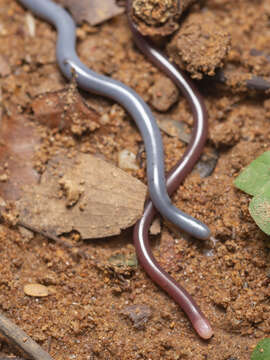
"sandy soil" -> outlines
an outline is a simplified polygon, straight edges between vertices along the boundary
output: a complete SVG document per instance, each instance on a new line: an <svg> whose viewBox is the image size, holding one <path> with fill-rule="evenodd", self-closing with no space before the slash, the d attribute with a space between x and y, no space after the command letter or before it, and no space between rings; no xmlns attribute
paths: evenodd
<svg viewBox="0 0 270 360"><path fill-rule="evenodd" d="M121 235L110 238L80 242L74 234L68 239L89 255L88 259L82 258L42 236L33 234L3 221L0 227L0 310L43 346L56 360L121 359L174 360L178 359L213 360L249 360L251 351L259 339L269 336L270 328L269 281L269 238L258 229L248 212L249 196L233 188L233 180L243 167L270 147L270 104L267 94L252 92L236 82L220 84L206 78L197 81L209 111L209 133L208 148L217 150L219 159L216 168L210 176L203 178L196 172L191 174L173 197L174 205L208 224L217 242L211 248L179 232L161 219L161 233L152 237L154 253L166 270L192 294L212 323L215 334L211 340L203 341L198 338L184 314L175 303L150 280L140 266L112 266L111 257L120 254L127 256L134 254L131 229L124 230ZM132 120L120 106L100 97L87 94L80 95L97 118L99 125L94 130L80 123L81 133L69 126L50 123L49 115L42 118L36 113L34 105L38 96L66 90L70 86L61 75L55 63L55 47L56 33L50 25L35 18L35 33L30 34L26 11L13 0L0 0L0 82L2 95L2 132L0 152L1 176L0 191L5 200L15 200L19 195L11 182L12 176L23 177L27 169L26 183L37 181L37 174L44 170L49 159L64 148L98 155L117 165L118 152L126 148L139 157L138 168L128 172L146 183L145 162L141 137ZM78 51L81 58L90 68L124 82L138 92L151 105L154 112L184 123L189 130L192 125L192 115L184 98L177 94L170 81L165 82L164 93L159 102L156 95L165 76L145 59L135 47L124 14L96 27L84 25L79 29ZM191 15L200 24L204 18L223 29L227 35L214 37L217 43L229 35L231 44L216 63L236 78L239 74L270 76L270 65L261 57L255 59L249 54L252 47L270 54L270 33L269 28L270 2L266 0L252 1L206 0L203 6L194 6L189 14L185 14L185 23ZM176 137L171 137L163 133L167 169L171 168L183 154L186 145ZM28 297L23 290L26 283L39 283L49 287L50 295L42 298ZM14 165L11 158L17 155L20 142L15 142L13 151L14 136L30 146ZM10 355L19 353L2 337L0 343L1 353ZM135 309L130 305L136 305L144 311L144 319L140 324L132 319ZM199 67L201 73L213 71L213 61L209 68ZM198 74L196 62L189 70Z"/></svg>

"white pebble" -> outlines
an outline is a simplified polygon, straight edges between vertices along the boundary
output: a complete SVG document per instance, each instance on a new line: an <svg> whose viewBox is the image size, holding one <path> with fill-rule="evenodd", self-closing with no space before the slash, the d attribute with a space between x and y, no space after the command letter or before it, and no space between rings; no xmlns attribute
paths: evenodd
<svg viewBox="0 0 270 360"><path fill-rule="evenodd" d="M27 27L29 34L31 37L35 37L36 29L35 19L31 13L27 13L25 16L25 19Z"/></svg>
<svg viewBox="0 0 270 360"><path fill-rule="evenodd" d="M139 168L136 162L136 155L130 151L125 149L125 150L120 151L118 154L118 165L121 169L130 170L138 170Z"/></svg>

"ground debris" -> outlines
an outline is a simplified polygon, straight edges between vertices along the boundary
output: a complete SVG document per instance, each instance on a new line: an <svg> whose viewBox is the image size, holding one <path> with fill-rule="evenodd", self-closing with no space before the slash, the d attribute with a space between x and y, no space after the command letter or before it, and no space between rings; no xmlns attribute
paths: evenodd
<svg viewBox="0 0 270 360"><path fill-rule="evenodd" d="M142 19L146 23L153 26L157 26L166 22L173 14L173 13L177 11L177 1L173 0L158 1L154 0L143 0L145 1L138 0L134 0L133 5L134 11L137 16Z"/></svg>
<svg viewBox="0 0 270 360"><path fill-rule="evenodd" d="M39 177L37 173L33 168L32 157L36 147L40 142L40 136L30 123L28 122L26 117L18 114L10 116L3 115L0 130L0 175L2 179L0 182L0 192L2 197L6 200L16 200L20 197L21 191L21 187L26 184L30 185L37 182Z"/></svg>
<svg viewBox="0 0 270 360"><path fill-rule="evenodd" d="M217 164L217 163L219 156L218 152L216 150L209 147L210 148L206 148L200 158L200 159L195 166L193 172L195 172L199 173L200 177L203 178L210 176L213 172Z"/></svg>
<svg viewBox="0 0 270 360"><path fill-rule="evenodd" d="M122 149L118 154L118 167L124 170L135 170L139 169L139 167L136 162L136 155L130 151L126 149Z"/></svg>
<svg viewBox="0 0 270 360"><path fill-rule="evenodd" d="M177 99L178 101L179 94L178 90L174 83L168 78L164 77L166 76L160 76L155 82L151 89L150 87L151 99L151 105L157 110L161 112L165 112L168 111L171 106L176 103Z"/></svg>
<svg viewBox="0 0 270 360"><path fill-rule="evenodd" d="M108 261L113 268L118 267L137 267L138 261L135 253L130 254L129 256L123 253L119 253L112 255L108 260Z"/></svg>
<svg viewBox="0 0 270 360"><path fill-rule="evenodd" d="M9 226L13 226L17 225L18 221L18 217L19 215L17 210L15 207L13 202L11 201L9 201L5 202L3 198L0 198L0 206L1 218L5 223L11 225Z"/></svg>
<svg viewBox="0 0 270 360"><path fill-rule="evenodd" d="M116 252L104 261L96 261L96 268L101 272L104 277L104 283L109 284L112 291L115 295L119 295L123 292L131 292L131 283L130 279L133 277L138 266L138 260L133 248L132 248L125 250L125 249Z"/></svg>
<svg viewBox="0 0 270 360"><path fill-rule="evenodd" d="M125 316L129 318L132 321L134 328L139 329L144 329L147 322L150 318L152 314L152 312L149 306L142 304L135 304L137 305L132 305L124 307L121 311L120 313Z"/></svg>
<svg viewBox="0 0 270 360"><path fill-rule="evenodd" d="M177 121L166 115L155 113L157 123L160 129L168 135L172 137L177 137L183 142L188 144L191 138L191 136L186 125L181 121Z"/></svg>
<svg viewBox="0 0 270 360"><path fill-rule="evenodd" d="M160 234L161 230L161 227L160 220L161 219L158 218L154 219L154 220L150 228L150 234L152 235L156 235Z"/></svg>
<svg viewBox="0 0 270 360"><path fill-rule="evenodd" d="M201 79L203 74L211 76L215 75L215 69L223 66L223 63L229 51L231 42L230 35L220 26L216 23L215 18L211 16L207 17L201 14L192 14L184 21L179 31L175 35L167 48L169 54L173 61L182 69L184 69L190 73L193 78Z"/></svg>
<svg viewBox="0 0 270 360"><path fill-rule="evenodd" d="M29 296L36 297L45 297L49 295L49 292L47 287L43 285L36 283L32 283L30 284L26 284L24 287L24 293Z"/></svg>
<svg viewBox="0 0 270 360"><path fill-rule="evenodd" d="M57 2L68 8L72 14L76 22L76 23L80 24L85 21L89 23L90 25L94 26L99 24L114 17L123 13L124 9L116 5L115 0L102 0L104 1L96 0L90 0L92 1L86 0L77 1L69 0L58 0Z"/></svg>
<svg viewBox="0 0 270 360"><path fill-rule="evenodd" d="M50 160L46 170L42 176L40 184L30 187L25 187L23 196L17 203L20 221L29 226L46 233L51 233L55 236L73 231L78 231L83 239L92 238L99 238L119 234L121 230L133 225L140 217L142 213L146 194L146 187L141 182L107 162L91 155L77 154L73 159L60 155Z"/></svg>
<svg viewBox="0 0 270 360"><path fill-rule="evenodd" d="M54 92L46 93L34 99L31 105L36 118L40 123L52 128L57 127L61 129L65 128L69 128L74 135L81 135L87 131L93 131L100 127L98 120L99 118L97 112L90 108L83 99L76 88L76 84L71 84L68 88Z"/></svg>
<svg viewBox="0 0 270 360"><path fill-rule="evenodd" d="M184 10L193 3L199 0L183 0L179 1L175 0L133 0L133 10L134 20L138 26L138 30L144 35L150 36L157 35L162 36L166 36L172 33L179 28L179 19Z"/></svg>

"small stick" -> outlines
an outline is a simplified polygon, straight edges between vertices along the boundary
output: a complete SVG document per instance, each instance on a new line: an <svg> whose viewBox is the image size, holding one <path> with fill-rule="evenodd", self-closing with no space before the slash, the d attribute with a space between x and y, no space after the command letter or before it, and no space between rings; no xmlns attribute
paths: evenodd
<svg viewBox="0 0 270 360"><path fill-rule="evenodd" d="M0 358L0 360L24 360L26 359L16 357L14 358L8 358L4 357L6 358Z"/></svg>
<svg viewBox="0 0 270 360"><path fill-rule="evenodd" d="M66 241L50 233L40 230L29 225L21 221L20 221L16 224L23 227L37 234L39 234L54 241L61 246L62 246L70 250L71 250L72 254L74 253L78 255L83 258L87 259L88 258L87 254L75 247L74 245L70 244Z"/></svg>
<svg viewBox="0 0 270 360"><path fill-rule="evenodd" d="M32 339L22 330L16 325L8 319L2 314L0 312L0 332L10 340L20 347L24 352L30 356L35 360L53 360L53 358L46 352Z"/></svg>

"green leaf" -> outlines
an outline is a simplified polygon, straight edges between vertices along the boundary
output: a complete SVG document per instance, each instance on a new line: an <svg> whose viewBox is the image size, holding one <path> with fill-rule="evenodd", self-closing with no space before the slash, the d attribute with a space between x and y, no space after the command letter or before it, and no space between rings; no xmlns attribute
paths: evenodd
<svg viewBox="0 0 270 360"><path fill-rule="evenodd" d="M252 161L250 165L246 167L236 179L235 178L234 184L236 187L247 193L251 195L255 195L259 193L261 189L270 179L270 151L267 151L253 161Z"/></svg>
<svg viewBox="0 0 270 360"><path fill-rule="evenodd" d="M251 201L249 205L249 210L252 217L256 223L260 228L263 231L267 234L270 235L270 181L264 185L261 189L261 190Z"/></svg>
<svg viewBox="0 0 270 360"><path fill-rule="evenodd" d="M270 338L265 338L258 343L251 356L251 360L269 360L270 358Z"/></svg>

